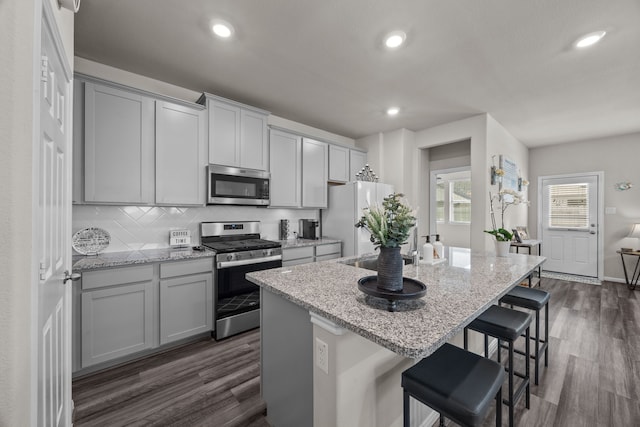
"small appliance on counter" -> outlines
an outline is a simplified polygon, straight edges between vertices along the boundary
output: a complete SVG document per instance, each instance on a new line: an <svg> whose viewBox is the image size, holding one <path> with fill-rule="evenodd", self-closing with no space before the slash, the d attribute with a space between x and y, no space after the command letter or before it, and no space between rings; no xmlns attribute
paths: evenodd
<svg viewBox="0 0 640 427"><path fill-rule="evenodd" d="M280 220L279 236L279 240L288 240L289 236L289 220L287 219Z"/></svg>
<svg viewBox="0 0 640 427"><path fill-rule="evenodd" d="M299 232L300 238L305 239L316 240L320 238L319 221L312 219L299 219Z"/></svg>

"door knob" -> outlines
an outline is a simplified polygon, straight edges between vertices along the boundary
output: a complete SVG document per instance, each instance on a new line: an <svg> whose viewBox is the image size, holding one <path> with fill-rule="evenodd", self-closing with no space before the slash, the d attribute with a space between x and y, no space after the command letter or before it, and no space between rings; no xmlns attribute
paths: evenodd
<svg viewBox="0 0 640 427"><path fill-rule="evenodd" d="M67 269L64 273L65 276L64 277L63 283L65 283L70 280L72 281L76 281L80 279L81 278L81 274L79 273L70 273Z"/></svg>

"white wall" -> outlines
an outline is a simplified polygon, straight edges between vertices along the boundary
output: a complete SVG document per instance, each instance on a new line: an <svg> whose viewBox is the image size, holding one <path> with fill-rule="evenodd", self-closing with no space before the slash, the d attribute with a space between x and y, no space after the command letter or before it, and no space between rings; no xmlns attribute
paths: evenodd
<svg viewBox="0 0 640 427"><path fill-rule="evenodd" d="M429 171L435 171L456 168L469 168L471 164L470 151L470 141L467 140L434 147L429 149L424 149L429 151ZM430 229L430 234L439 233L442 241L446 245L466 248L470 248L470 235L471 231L470 224L461 224L449 223L448 219L449 209L449 192L445 191L445 215L447 221L435 224L435 229ZM449 177L453 175L461 176L460 172L457 173L441 175L444 180L445 188L449 188ZM429 187L421 183L422 191L429 191ZM470 172L463 175L468 179L470 176ZM429 221L433 226L433 221Z"/></svg>
<svg viewBox="0 0 640 427"><path fill-rule="evenodd" d="M471 175L472 179L472 193L483 195L488 193L489 178L486 152L487 138L487 126L488 114L480 115L427 129L416 132L415 137L415 146L413 158L413 179L415 183L428 183L429 167L429 157L425 149L464 140L470 140ZM474 197L472 204L472 214L470 244L472 250L493 250L493 244L483 231L490 227L490 223L487 197ZM428 192L418 191L421 209L419 228L423 230L428 228L428 215L425 219L424 211L428 213L429 205L428 201L429 197Z"/></svg>
<svg viewBox="0 0 640 427"><path fill-rule="evenodd" d="M31 164L32 148L32 134L33 50L29 48L34 45L34 23L35 5L32 1L0 2L0 96L6 107L0 117L0 194L3 201L0 205L0 237L3 243L0 247L0 270L3 276L0 290L0 381L0 426L28 426L30 421L30 343L31 311L30 296L31 258L32 168Z"/></svg>
<svg viewBox="0 0 640 427"><path fill-rule="evenodd" d="M602 171L604 172L604 206L616 208L616 214L606 214L601 222L601 231L604 235L604 278L623 281L624 277L620 257L615 251L622 247L640 248L640 243L635 239L626 238L633 223L640 223L640 170L638 163L640 156L640 133L629 134L530 149L529 160L530 179L529 194L531 205L529 212L529 231L536 231L538 221L538 190L536 184L540 176ZM613 187L616 182L631 181L634 185L629 191L618 191Z"/></svg>
<svg viewBox="0 0 640 427"><path fill-rule="evenodd" d="M38 95L34 88L38 66L34 59L39 57L41 10L41 1L14 1L0 1L0 97L6 107L0 117L0 208L0 269L2 273L2 283L0 287L0 393L0 426L31 426L31 408L34 377L31 371L31 362L34 351L31 346L32 310L32 282L35 278L35 262L32 258L32 248L33 152L32 145L34 137L34 96ZM73 52L73 14L67 10L57 11L56 0L46 0L53 6L54 14L62 33L66 56Z"/></svg>
<svg viewBox="0 0 640 427"><path fill-rule="evenodd" d="M495 164L498 166L499 155L505 155L510 159L515 162L521 172L520 176L530 180L528 177L529 163L529 152L528 148L509 133L503 126L490 116L488 114L487 129L487 166L491 166L495 156ZM505 212L504 223L506 229L510 230L516 226L528 224L528 216L532 209L526 204L509 206ZM489 186L493 194L498 192L499 185ZM496 222L500 224L500 214L496 211ZM526 198L527 196L528 187L523 187L523 192ZM487 168L485 180L489 180L489 171ZM499 206L496 202L494 209ZM530 235L535 237L535 232ZM485 194L488 199L488 193ZM529 229L530 233L533 231Z"/></svg>

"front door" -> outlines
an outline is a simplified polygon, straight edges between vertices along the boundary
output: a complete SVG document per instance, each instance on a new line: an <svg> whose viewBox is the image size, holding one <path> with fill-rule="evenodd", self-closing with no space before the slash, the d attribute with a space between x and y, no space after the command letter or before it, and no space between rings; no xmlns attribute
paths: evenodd
<svg viewBox="0 0 640 427"><path fill-rule="evenodd" d="M38 262L36 297L38 302L37 369L38 392L37 402L37 426L71 426L71 283L65 284L65 272L71 268L71 184L70 142L71 128L71 91L70 76L65 74L61 57L53 41L55 28L54 20L43 11L41 39L40 108L40 128L36 154L39 160L34 176L37 181L38 204L36 208L37 220L33 230L38 238L36 250Z"/></svg>
<svg viewBox="0 0 640 427"><path fill-rule="evenodd" d="M598 235L599 231L598 204L599 193L598 188L600 178L598 174L587 174L560 177L543 178L541 182L542 191L541 218L542 253L547 259L543 267L548 271L594 277L598 277Z"/></svg>

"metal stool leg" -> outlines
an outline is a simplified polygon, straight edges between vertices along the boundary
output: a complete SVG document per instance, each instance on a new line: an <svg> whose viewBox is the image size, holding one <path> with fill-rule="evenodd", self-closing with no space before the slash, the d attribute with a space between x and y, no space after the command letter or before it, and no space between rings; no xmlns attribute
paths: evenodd
<svg viewBox="0 0 640 427"><path fill-rule="evenodd" d="M409 406L410 396L408 392L403 390L403 427L410 427L410 413Z"/></svg>
<svg viewBox="0 0 640 427"><path fill-rule="evenodd" d="M545 366L548 366L548 358L549 336L549 306L548 302L545 306L545 341L546 345L545 350Z"/></svg>

